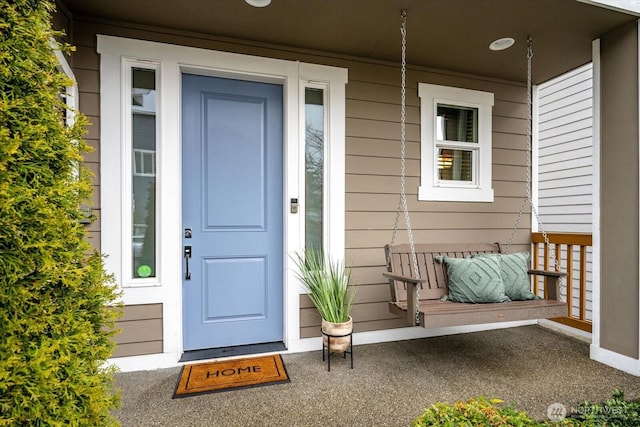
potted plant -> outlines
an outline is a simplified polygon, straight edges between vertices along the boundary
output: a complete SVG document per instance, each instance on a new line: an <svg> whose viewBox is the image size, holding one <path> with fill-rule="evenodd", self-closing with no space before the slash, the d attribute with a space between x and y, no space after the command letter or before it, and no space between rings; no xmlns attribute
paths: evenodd
<svg viewBox="0 0 640 427"><path fill-rule="evenodd" d="M340 336L344 337L330 338L331 353L341 353L347 350L351 341L348 335L352 333L353 323L350 313L355 292L350 288L350 272L345 269L342 262L333 262L325 256L323 251L308 249L302 253L296 253L294 260L298 268L297 275L313 303L322 317L322 328L324 345L328 346L327 335Z"/></svg>

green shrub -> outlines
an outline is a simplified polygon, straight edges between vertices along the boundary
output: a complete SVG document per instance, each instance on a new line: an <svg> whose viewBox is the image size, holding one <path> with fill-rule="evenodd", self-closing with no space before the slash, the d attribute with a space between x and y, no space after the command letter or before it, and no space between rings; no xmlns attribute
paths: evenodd
<svg viewBox="0 0 640 427"><path fill-rule="evenodd" d="M624 396L624 392L619 390L615 390L612 397L600 403L583 402L572 409L571 419L582 422L581 425L594 426L622 427L633 426L640 426L640 402L636 401L627 401Z"/></svg>
<svg viewBox="0 0 640 427"><path fill-rule="evenodd" d="M481 426L512 426L516 427L537 426L542 425L531 418L530 418L526 412L509 407L499 407L502 401L498 399L492 399L488 400L482 396L465 402L456 402L452 404L440 403L436 403L427 408L424 413L413 422L413 427L427 427L431 426L452 427Z"/></svg>
<svg viewBox="0 0 640 427"><path fill-rule="evenodd" d="M542 427L640 427L640 402L625 400L623 391L615 390L612 398L600 403L583 402L575 407L570 408L566 418L559 421L537 421L529 417L527 413L511 407L499 407L503 402L499 399L487 399L483 397L472 399L466 402L456 402L452 404L436 403L427 408L423 414L412 422L414 427L463 427L480 426L527 427L531 426Z"/></svg>
<svg viewBox="0 0 640 427"><path fill-rule="evenodd" d="M87 147L82 138L87 119L78 114L75 126L68 128L63 121L65 106L59 95L70 82L57 68L57 61L49 45L52 32L50 22L53 3L49 0L4 0L0 6L0 426L101 426L118 424L109 413L120 402L113 390L113 371L102 367L112 351L113 322L118 311L106 308L116 297L110 278L105 274L101 255L93 253L86 239L86 231L79 221L82 216L78 206L90 198L91 185L89 173L78 166Z"/></svg>

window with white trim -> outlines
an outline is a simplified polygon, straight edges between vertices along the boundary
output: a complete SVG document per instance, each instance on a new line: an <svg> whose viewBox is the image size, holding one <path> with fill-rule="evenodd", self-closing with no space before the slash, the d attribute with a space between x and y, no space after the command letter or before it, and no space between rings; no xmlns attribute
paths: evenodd
<svg viewBox="0 0 640 427"><path fill-rule="evenodd" d="M157 76L155 67L132 62L127 64L126 70L128 83L126 88L128 104L127 125L127 145L131 164L126 167L131 171L127 175L131 181L127 186L130 192L131 208L130 225L128 239L130 239L130 276L133 280L124 283L138 285L143 285L157 277L156 200L156 170L157 130L158 126L156 114L157 110L156 84Z"/></svg>
<svg viewBox="0 0 640 427"><path fill-rule="evenodd" d="M326 126L325 111L325 89L317 87L305 87L304 92L305 160L305 199L304 203L305 221L305 249L324 250L324 238L325 212L324 207L325 185L325 130Z"/></svg>
<svg viewBox="0 0 640 427"><path fill-rule="evenodd" d="M420 83L418 90L420 101L421 131L421 184L419 190L419 200L432 201L450 201L493 202L493 195L491 170L492 130L492 109L494 102L493 93L436 85Z"/></svg>
<svg viewBox="0 0 640 427"><path fill-rule="evenodd" d="M60 95L67 107L63 113L63 122L69 127L73 127L75 120L75 114L78 107L78 87L76 78L64 54L60 50L58 42L53 38L51 38L49 43L55 55L58 62L58 69L62 72L69 78L71 85L66 88L65 92L60 94Z"/></svg>
<svg viewBox="0 0 640 427"><path fill-rule="evenodd" d="M51 38L50 45L55 55L58 62L57 68L69 78L70 85L65 88L64 92L59 94L60 98L66 106L61 112L61 119L65 126L70 128L74 126L76 112L79 108L78 101L78 86L77 81L72 69L67 60L64 54L60 51L58 42ZM92 216L92 207L84 201L78 206L81 214L79 222L82 224L89 224L93 221ZM78 161L73 171L75 180L79 178L82 163Z"/></svg>

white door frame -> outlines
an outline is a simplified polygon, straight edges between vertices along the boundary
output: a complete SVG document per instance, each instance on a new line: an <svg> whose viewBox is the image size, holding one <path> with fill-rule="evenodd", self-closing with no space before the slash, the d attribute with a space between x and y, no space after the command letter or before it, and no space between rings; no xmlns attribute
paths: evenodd
<svg viewBox="0 0 640 427"><path fill-rule="evenodd" d="M107 270L113 274L122 290L122 301L125 305L163 303L163 353L110 359L123 370L149 369L176 365L183 349L182 332L181 144L181 74L185 72L213 76L283 84L284 122L283 132L284 142L283 235L284 285L284 339L289 351L299 351L315 347L316 339L300 339L299 298L301 289L293 272L291 253L304 247L304 204L297 215L290 213L289 200L300 196L304 190L304 139L300 138L304 124L304 89L307 83L326 85L328 92L327 115L328 121L327 150L328 182L325 214L328 225L327 250L333 259L344 259L345 242L344 196L345 158L345 85L348 79L346 69L145 41L97 35L97 50L101 57L101 150L101 251L108 255L105 262ZM127 153L126 110L126 73L131 62L151 64L158 72L157 152L157 223L159 237L156 262L162 267L155 281L133 279L128 271L123 271L124 259L130 255L125 216L131 211L130 190L123 184L130 157Z"/></svg>

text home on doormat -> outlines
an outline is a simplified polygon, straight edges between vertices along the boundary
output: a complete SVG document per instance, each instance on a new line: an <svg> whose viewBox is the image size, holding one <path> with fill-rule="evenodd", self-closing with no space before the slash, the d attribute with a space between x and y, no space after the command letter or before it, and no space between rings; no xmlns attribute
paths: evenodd
<svg viewBox="0 0 640 427"><path fill-rule="evenodd" d="M225 390L284 382L290 382L280 354L260 357L236 359L207 363L184 365L173 398L190 396L194 394L216 392Z"/></svg>

